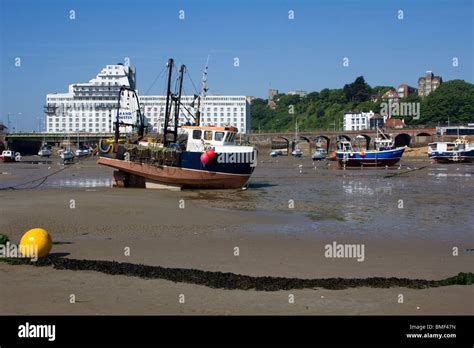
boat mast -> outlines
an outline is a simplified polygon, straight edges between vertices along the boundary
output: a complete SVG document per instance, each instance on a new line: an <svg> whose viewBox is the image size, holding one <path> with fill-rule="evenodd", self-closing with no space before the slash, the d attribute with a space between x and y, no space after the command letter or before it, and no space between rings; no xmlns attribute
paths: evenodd
<svg viewBox="0 0 474 348"><path fill-rule="evenodd" d="M181 65L179 73L180 73L178 85L178 92L177 96L174 96L173 99L175 103L175 107L174 112L175 112L174 119L174 127L173 132L174 138L174 142L176 142L178 138L177 131L178 133L179 118L179 114L181 99L183 85L184 73L186 69L186 65Z"/></svg>
<svg viewBox="0 0 474 348"><path fill-rule="evenodd" d="M169 71L168 73L167 94L165 108L164 130L163 131L163 143L165 147L170 144L168 138L167 140L167 135L170 133L174 134L174 132L173 131L168 129L169 123L170 113L171 103L170 105L171 87L172 70L174 63L174 62L172 58L171 57L168 61L167 66Z"/></svg>
<svg viewBox="0 0 474 348"><path fill-rule="evenodd" d="M195 117L196 125L200 127L201 119L201 111L200 113L201 100L205 97L208 90L207 84L208 64L209 60L209 56L208 55L205 68L203 72L201 84L202 87L200 96L198 98L198 102L197 109Z"/></svg>

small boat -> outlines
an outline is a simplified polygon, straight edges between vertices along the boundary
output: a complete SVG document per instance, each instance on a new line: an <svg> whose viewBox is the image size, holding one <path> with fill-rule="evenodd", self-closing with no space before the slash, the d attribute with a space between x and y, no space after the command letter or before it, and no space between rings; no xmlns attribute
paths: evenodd
<svg viewBox="0 0 474 348"><path fill-rule="evenodd" d="M326 150L322 148L317 148L313 154L312 156L312 160L315 161L322 160L326 159L327 155L328 155Z"/></svg>
<svg viewBox="0 0 474 348"><path fill-rule="evenodd" d="M405 150L405 147L395 147L392 139L384 137L386 138L375 138L375 150L354 150L350 141L345 140L339 141L339 150L335 152L337 159L341 167L363 167L392 166L399 162Z"/></svg>
<svg viewBox="0 0 474 348"><path fill-rule="evenodd" d="M279 150L275 150L271 151L270 155L271 157L275 157L283 155L283 152Z"/></svg>
<svg viewBox="0 0 474 348"><path fill-rule="evenodd" d="M86 147L82 147L82 146L77 149L76 148L75 155L77 157L82 157L89 156L91 153L91 149Z"/></svg>
<svg viewBox="0 0 474 348"><path fill-rule="evenodd" d="M21 160L21 155L19 152L15 152L11 150L4 150L0 156L0 161L7 162L20 162Z"/></svg>
<svg viewBox="0 0 474 348"><path fill-rule="evenodd" d="M44 144L40 149L38 152L38 155L41 157L48 157L52 156L52 149L50 145Z"/></svg>
<svg viewBox="0 0 474 348"><path fill-rule="evenodd" d="M428 144L428 154L429 158L438 163L467 162L474 162L474 143L468 141L465 137L456 139L454 142L437 142Z"/></svg>
<svg viewBox="0 0 474 348"><path fill-rule="evenodd" d="M74 158L75 157L73 152L69 149L68 150L64 150L60 152L60 156L63 161L65 162L69 162L73 160Z"/></svg>
<svg viewBox="0 0 474 348"><path fill-rule="evenodd" d="M301 149L297 147L293 152L292 150L292 156L297 157L298 157L298 158L303 156L303 151Z"/></svg>

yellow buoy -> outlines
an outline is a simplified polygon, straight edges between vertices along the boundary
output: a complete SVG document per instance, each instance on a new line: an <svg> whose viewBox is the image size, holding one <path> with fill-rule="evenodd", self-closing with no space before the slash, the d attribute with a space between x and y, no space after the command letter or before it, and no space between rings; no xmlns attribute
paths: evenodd
<svg viewBox="0 0 474 348"><path fill-rule="evenodd" d="M20 251L23 256L31 258L36 257L43 257L48 255L52 247L52 240L50 236L46 230L41 228L35 228L26 232L22 237L20 243Z"/></svg>

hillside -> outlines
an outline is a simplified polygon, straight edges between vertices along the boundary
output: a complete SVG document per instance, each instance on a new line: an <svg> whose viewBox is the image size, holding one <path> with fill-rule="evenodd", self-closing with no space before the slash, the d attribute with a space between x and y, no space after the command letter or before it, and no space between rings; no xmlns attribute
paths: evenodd
<svg viewBox="0 0 474 348"><path fill-rule="evenodd" d="M370 111L379 112L381 108L381 95L392 87L388 86L369 86L361 75L354 82L339 89L324 89L319 92L313 92L301 98L297 95L278 94L274 99L277 105L275 109L268 108L268 100L262 99L256 99L252 102L251 115L251 131L293 131L295 126L295 117L297 118L300 130L333 129L338 129L342 127L343 114L348 111ZM439 124L445 125L449 118L450 124L474 122L474 85L461 80L453 80L444 83L427 97L421 98L414 94L400 100L400 102L420 103L420 119L414 120L410 117L403 117L408 125L420 125L435 126Z"/></svg>

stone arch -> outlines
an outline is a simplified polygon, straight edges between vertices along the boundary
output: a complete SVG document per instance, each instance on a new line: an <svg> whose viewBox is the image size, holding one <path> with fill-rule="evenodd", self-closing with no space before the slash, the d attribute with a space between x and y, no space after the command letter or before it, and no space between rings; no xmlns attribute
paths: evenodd
<svg viewBox="0 0 474 348"><path fill-rule="evenodd" d="M396 147L409 146L411 142L411 137L409 134L405 133L401 133L397 135L394 140L394 146Z"/></svg>
<svg viewBox="0 0 474 348"><path fill-rule="evenodd" d="M326 143L326 151L329 152L330 142L330 138L324 135L317 135L314 139L314 140L316 144L319 140L321 138L325 139Z"/></svg>

